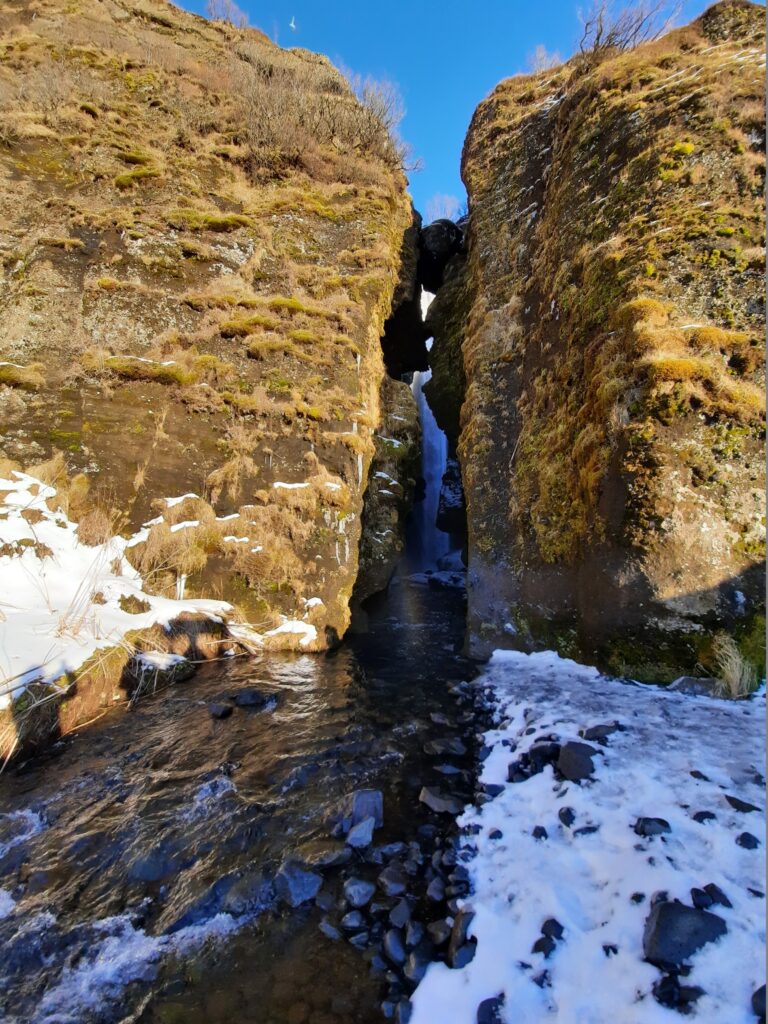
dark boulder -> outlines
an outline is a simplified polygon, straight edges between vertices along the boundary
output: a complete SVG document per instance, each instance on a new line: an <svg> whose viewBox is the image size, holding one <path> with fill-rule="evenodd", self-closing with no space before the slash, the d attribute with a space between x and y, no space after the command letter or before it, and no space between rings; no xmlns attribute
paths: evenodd
<svg viewBox="0 0 768 1024"><path fill-rule="evenodd" d="M207 706L209 714L214 720L222 720L232 715L233 711L233 705L227 702L210 702Z"/></svg>
<svg viewBox="0 0 768 1024"><path fill-rule="evenodd" d="M742 832L736 839L736 844L743 848L750 850L757 849L760 845L759 840L753 834L746 832Z"/></svg>
<svg viewBox="0 0 768 1024"><path fill-rule="evenodd" d="M502 1013L504 1005L504 999L503 995L494 997L483 1000L479 1005L477 1009L476 1024L502 1024Z"/></svg>
<svg viewBox="0 0 768 1024"><path fill-rule="evenodd" d="M654 905L646 920L643 938L643 947L645 959L664 970L674 970L689 960L694 953L705 945L722 937L727 931L727 926L721 918L704 910L692 908L676 902L662 901Z"/></svg>
<svg viewBox="0 0 768 1024"><path fill-rule="evenodd" d="M433 293L437 292L443 282L444 272L447 264L452 257L462 251L463 243L463 232L452 220L442 218L435 221L421 230L419 242L418 279L424 289Z"/></svg>
<svg viewBox="0 0 768 1024"><path fill-rule="evenodd" d="M753 1012L758 1018L765 1019L766 1015L766 986L764 984L752 994L751 1003Z"/></svg>
<svg viewBox="0 0 768 1024"><path fill-rule="evenodd" d="M272 699L271 696L260 691L254 687L245 687L234 694L234 702L238 707L245 708L263 708Z"/></svg>
<svg viewBox="0 0 768 1024"><path fill-rule="evenodd" d="M561 749L557 761L557 769L564 778L570 781L579 782L592 776L594 769L593 756L598 752L587 744L576 742L566 742Z"/></svg>
<svg viewBox="0 0 768 1024"><path fill-rule="evenodd" d="M354 826L364 822L368 817L373 818L376 828L383 826L383 793L378 790L358 790L341 799L329 816L333 826L333 833L337 835L346 835Z"/></svg>

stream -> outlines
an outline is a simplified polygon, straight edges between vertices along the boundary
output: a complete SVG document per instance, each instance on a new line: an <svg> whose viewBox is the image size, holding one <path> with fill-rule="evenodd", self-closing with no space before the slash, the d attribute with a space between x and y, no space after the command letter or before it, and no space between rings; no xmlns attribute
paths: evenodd
<svg viewBox="0 0 768 1024"><path fill-rule="evenodd" d="M412 876L407 894L414 921L427 923L442 911L424 896L436 862L455 863L450 852L453 816L435 814L418 801L422 786L442 786L463 802L473 794L472 700L463 684L475 669L463 656L464 591L426 586L423 570L447 552L446 535L431 537L446 448L416 381L424 429L426 497L412 517L407 557L387 593L369 601L369 630L326 655L272 654L204 665L191 681L177 685L127 711L118 708L42 756L0 776L0 1009L7 1024L188 1024L251 1021L271 1024L365 1024L396 1015L396 1004L413 988L378 953L393 899L381 899L368 908L365 929L352 934L338 922L347 910L341 887L348 876L373 882L394 856ZM361 789L383 792L384 820L369 847L354 851L351 865L323 868L323 885L316 898L292 909L279 902L273 882L282 861L309 842L328 843L338 801ZM263 706L237 708L224 720L212 719L208 704L236 696L247 686L268 699ZM469 749L448 759L424 748L462 737Z"/></svg>

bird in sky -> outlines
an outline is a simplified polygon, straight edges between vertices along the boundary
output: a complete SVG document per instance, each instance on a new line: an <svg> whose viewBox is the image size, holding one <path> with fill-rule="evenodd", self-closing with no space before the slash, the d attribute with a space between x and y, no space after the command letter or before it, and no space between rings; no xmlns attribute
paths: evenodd
<svg viewBox="0 0 768 1024"><path fill-rule="evenodd" d="M297 31L297 26L295 18L293 15L289 24L289 28L293 31Z"/></svg>

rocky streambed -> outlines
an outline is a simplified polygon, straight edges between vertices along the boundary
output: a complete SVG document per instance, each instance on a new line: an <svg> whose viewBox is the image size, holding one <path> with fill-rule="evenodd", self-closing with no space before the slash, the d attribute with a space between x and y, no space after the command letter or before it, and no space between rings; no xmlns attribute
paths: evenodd
<svg viewBox="0 0 768 1024"><path fill-rule="evenodd" d="M468 890L467 851L458 849L455 817L475 794L477 735L486 725L469 684L475 666L461 656L464 594L405 581L369 612L370 630L326 657L281 655L215 664L127 713L118 711L50 752L45 761L27 762L0 778L0 938L4 949L0 1009L8 1022L139 1022L148 1023L247 1021L323 1024L408 1019L410 994L432 959L462 967L475 952L459 902Z"/></svg>

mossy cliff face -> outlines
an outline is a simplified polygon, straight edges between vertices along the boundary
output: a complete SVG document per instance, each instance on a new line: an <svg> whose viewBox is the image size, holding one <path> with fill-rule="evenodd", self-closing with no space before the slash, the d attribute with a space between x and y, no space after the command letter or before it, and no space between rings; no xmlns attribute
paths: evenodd
<svg viewBox="0 0 768 1024"><path fill-rule="evenodd" d="M384 374L380 338L400 275L404 235L413 222L404 179L382 134L364 118L345 81L324 58L300 50L282 51L259 32L205 21L160 0L7 0L0 16L0 455L29 471L59 455L56 483L85 532L134 534L148 520L156 520L130 554L152 589L173 594L183 577L186 596L213 596L232 601L260 629L275 626L281 615L308 619L317 627L317 648L344 633L356 570L362 501L380 419L380 390ZM299 638L283 632L272 641L289 644ZM192 495L169 508L165 497Z"/></svg>
<svg viewBox="0 0 768 1024"><path fill-rule="evenodd" d="M465 274L470 306L461 346L466 383L459 449L468 504L470 645L480 653L495 645L552 646L638 678L665 680L705 664L712 629L747 632L763 601L764 504L763 103L763 8L738 2L718 5L693 24L650 44L592 65L578 58L555 70L504 81L475 112L463 153L463 174L470 200L469 255Z"/></svg>

